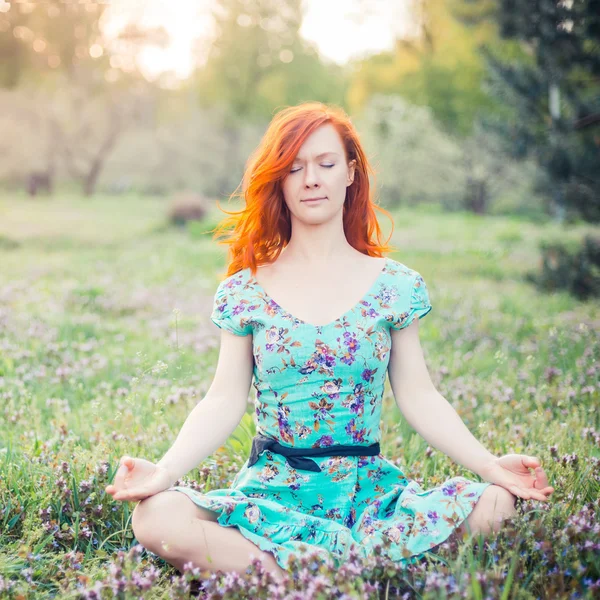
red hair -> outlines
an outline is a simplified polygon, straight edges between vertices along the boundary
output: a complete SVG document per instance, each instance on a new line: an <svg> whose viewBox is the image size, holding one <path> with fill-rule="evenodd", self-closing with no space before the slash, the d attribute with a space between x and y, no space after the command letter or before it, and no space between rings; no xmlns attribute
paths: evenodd
<svg viewBox="0 0 600 600"><path fill-rule="evenodd" d="M239 186L229 198L239 196L245 199L246 207L240 211L229 212L218 207L230 216L221 221L213 231L213 239L226 238L216 243L229 245L229 263L226 276L232 275L249 266L254 276L258 265L274 262L291 238L291 222L290 213L283 196L282 182L288 174L294 159L305 140L320 126L327 123L332 124L338 133L345 149L347 161L356 160L354 180L347 190L343 211L343 225L346 238L354 248L367 255L381 257L383 253L388 253L393 249L381 240L381 231L376 215L376 210L386 214L393 221L390 213L374 203L369 181L369 174L374 175L350 118L342 108L317 102L307 102L296 106L286 107L275 115L261 141L248 159L242 182L242 193L238 194Z"/></svg>

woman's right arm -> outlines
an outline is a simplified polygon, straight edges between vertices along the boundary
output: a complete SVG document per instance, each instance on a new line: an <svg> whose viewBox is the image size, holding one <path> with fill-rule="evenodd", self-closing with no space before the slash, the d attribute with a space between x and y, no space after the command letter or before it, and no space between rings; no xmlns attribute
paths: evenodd
<svg viewBox="0 0 600 600"><path fill-rule="evenodd" d="M220 352L213 381L203 400L198 403L188 416L172 446L157 465L168 469L174 482L202 462L216 450L221 447L237 427L246 411L253 370L252 335L239 336L222 329Z"/></svg>
<svg viewBox="0 0 600 600"><path fill-rule="evenodd" d="M252 335L241 336L222 329L219 355L213 381L205 396L189 414L172 446L157 464L138 458L123 456L113 484L106 486L106 491L117 500L128 501L137 501L171 487L180 478L202 462L223 444L237 427L246 411L254 366L252 347Z"/></svg>

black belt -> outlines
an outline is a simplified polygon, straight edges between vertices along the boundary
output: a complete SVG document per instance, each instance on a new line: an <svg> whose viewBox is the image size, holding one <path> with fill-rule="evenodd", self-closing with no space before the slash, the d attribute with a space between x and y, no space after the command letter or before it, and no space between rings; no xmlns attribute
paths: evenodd
<svg viewBox="0 0 600 600"><path fill-rule="evenodd" d="M308 448L293 448L281 445L274 439L258 434L253 439L250 457L248 460L248 468L257 462L260 455L265 449L285 456L288 463L292 468L317 472L321 472L321 469L315 461L302 457L309 456L372 456L380 454L380 446L379 441L369 446L351 445L334 445L326 447Z"/></svg>

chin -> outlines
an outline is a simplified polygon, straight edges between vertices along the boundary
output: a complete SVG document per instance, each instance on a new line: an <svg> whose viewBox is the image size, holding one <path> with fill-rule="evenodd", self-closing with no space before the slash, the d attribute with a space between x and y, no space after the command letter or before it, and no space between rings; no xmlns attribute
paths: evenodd
<svg viewBox="0 0 600 600"><path fill-rule="evenodd" d="M327 222L337 218L338 214L341 214L341 208L340 211L319 211L315 210L313 214L302 214L297 217L299 220L308 224L314 225Z"/></svg>

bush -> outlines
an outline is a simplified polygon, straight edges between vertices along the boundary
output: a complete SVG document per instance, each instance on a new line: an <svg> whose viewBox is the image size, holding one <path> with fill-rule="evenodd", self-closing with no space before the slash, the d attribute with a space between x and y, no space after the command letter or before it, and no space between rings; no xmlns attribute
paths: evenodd
<svg viewBox="0 0 600 600"><path fill-rule="evenodd" d="M566 185L565 194L565 202L571 213L573 213L571 220L575 220L576 217L580 217L586 221L593 223L600 223L600 197L591 186L575 181Z"/></svg>
<svg viewBox="0 0 600 600"><path fill-rule="evenodd" d="M540 268L540 273L531 272L526 275L527 279L535 284L541 289L554 291L560 289L565 289L571 294L581 300L600 296L600 238L589 235L576 245L562 242L541 241L540 246L542 252Z"/></svg>
<svg viewBox="0 0 600 600"><path fill-rule="evenodd" d="M176 225L181 226L185 225L188 221L201 221L205 218L208 211L208 201L201 195L191 191L177 193L173 195L169 208L169 218L170 222Z"/></svg>
<svg viewBox="0 0 600 600"><path fill-rule="evenodd" d="M450 135L435 118L430 108L412 105L399 96L374 95L366 106L356 124L376 174L375 183L382 203L387 209L399 206L413 206L423 203L439 203L448 211L468 210L480 213L507 214L515 213L538 217L544 213L542 198L535 189L535 183L541 172L533 160L513 160L504 154L500 138L480 127L475 127L472 134L463 139Z"/></svg>
<svg viewBox="0 0 600 600"><path fill-rule="evenodd" d="M4 235L0 234L0 250L13 250L19 247L20 246L19 242L16 241L4 236Z"/></svg>

